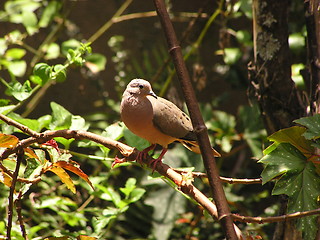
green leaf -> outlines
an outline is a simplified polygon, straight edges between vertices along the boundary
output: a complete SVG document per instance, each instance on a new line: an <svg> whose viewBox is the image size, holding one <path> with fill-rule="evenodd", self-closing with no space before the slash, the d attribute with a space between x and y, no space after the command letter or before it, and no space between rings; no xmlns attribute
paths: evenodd
<svg viewBox="0 0 320 240"><path fill-rule="evenodd" d="M52 69L48 64L44 63L40 63L36 64L33 70L33 74L41 78L42 82L41 85L43 85L47 82L50 77L50 76Z"/></svg>
<svg viewBox="0 0 320 240"><path fill-rule="evenodd" d="M45 28L46 27L49 25L53 18L57 13L59 10L61 6L61 3L57 1L50 1L44 10L40 20L39 21L39 27Z"/></svg>
<svg viewBox="0 0 320 240"><path fill-rule="evenodd" d="M7 45L7 41L3 38L0 38L0 56L4 55L8 47Z"/></svg>
<svg viewBox="0 0 320 240"><path fill-rule="evenodd" d="M101 54L95 53L86 57L86 66L94 73L96 73L104 70L107 62L107 60L105 56Z"/></svg>
<svg viewBox="0 0 320 240"><path fill-rule="evenodd" d="M115 140L119 140L122 136L123 137L124 126L123 124L115 123L111 125L110 125L105 129L101 135L104 137L107 137Z"/></svg>
<svg viewBox="0 0 320 240"><path fill-rule="evenodd" d="M276 148L276 149L271 152L267 155L262 158L259 162L265 164L266 166L261 175L264 184L269 181L276 177L288 172L295 172L302 171L306 165L307 161L306 157L295 147L288 143L280 143Z"/></svg>
<svg viewBox="0 0 320 240"><path fill-rule="evenodd" d="M43 49L46 53L44 57L46 60L58 58L60 54L60 46L56 43L50 43L49 45L45 45L43 48Z"/></svg>
<svg viewBox="0 0 320 240"><path fill-rule="evenodd" d="M236 63L240 58L242 54L241 53L240 49L238 48L225 48L224 51L224 61L227 65L231 65Z"/></svg>
<svg viewBox="0 0 320 240"><path fill-rule="evenodd" d="M136 147L137 149L142 150L150 146L150 143L146 140L139 137L134 134L129 130L126 127L123 132L125 140L126 140L127 144L133 147Z"/></svg>
<svg viewBox="0 0 320 240"><path fill-rule="evenodd" d="M306 138L311 140L312 139L316 139L320 138L320 114L316 114L316 115L309 117L300 118L300 119L294 121L294 122L302 125L306 127L307 127L307 129L305 133L302 135Z"/></svg>
<svg viewBox="0 0 320 240"><path fill-rule="evenodd" d="M262 176L263 184L278 176L282 175L280 179L278 179L272 192L273 195L285 194L289 196L288 211L290 213L312 210L318 208L317 198L320 194L320 179L313 162L307 160L307 158L295 147L288 143L280 143L275 149L259 161L266 165L261 175ZM315 216L301 218L297 221L299 229L303 230L304 239L314 239L317 229L317 222Z"/></svg>
<svg viewBox="0 0 320 240"><path fill-rule="evenodd" d="M38 176L39 176L42 170L42 166L41 166L39 161L38 161L34 158L29 158L27 161L27 166L24 173L24 177L26 178L33 179Z"/></svg>
<svg viewBox="0 0 320 240"><path fill-rule="evenodd" d="M305 69L305 65L301 63L299 64L292 64L291 69L292 74L291 75L292 79L295 83L296 86L300 89L305 89L305 84L303 76L301 74L301 70Z"/></svg>
<svg viewBox="0 0 320 240"><path fill-rule="evenodd" d="M18 61L13 61L9 63L7 67L9 72L11 72L14 76L21 77L25 74L26 68L27 66L25 61L21 60L16 60Z"/></svg>
<svg viewBox="0 0 320 240"><path fill-rule="evenodd" d="M70 128L72 121L71 122L72 116L72 115L70 112L60 105L54 102L51 102L50 104L52 111L52 120L49 126L50 130L68 129Z"/></svg>
<svg viewBox="0 0 320 240"><path fill-rule="evenodd" d="M63 42L61 46L61 50L63 54L63 55L67 56L70 49L75 50L79 47L81 46L81 44L78 40L74 39L70 39L70 40Z"/></svg>
<svg viewBox="0 0 320 240"><path fill-rule="evenodd" d="M22 22L26 29L30 36L31 35L32 35L38 31L37 25L38 21L35 13L30 11L24 11L22 14Z"/></svg>
<svg viewBox="0 0 320 240"><path fill-rule="evenodd" d="M316 172L314 164L312 162L308 162L302 170L286 174L278 180L273 191L273 194L285 194L289 196L288 207L288 213L292 213L313 210L319 208L317 198L320 194L320 180L319 176ZM298 229L301 229L303 232L303 239L315 239L316 234L318 229L317 218L316 216L311 216L307 217L299 218L297 222Z"/></svg>
<svg viewBox="0 0 320 240"><path fill-rule="evenodd" d="M17 99L17 100L22 101L28 98L32 93L32 89L30 85L30 82L27 80L22 86L20 82L15 82L11 88L10 91L11 95Z"/></svg>
<svg viewBox="0 0 320 240"><path fill-rule="evenodd" d="M25 49L17 48L12 48L8 50L7 50L5 54L5 57L11 60L18 60L22 58L26 53L26 50Z"/></svg>
<svg viewBox="0 0 320 240"><path fill-rule="evenodd" d="M61 64L58 64L54 66L54 75L53 73L54 79L58 82L64 82L66 78L66 75L65 66Z"/></svg>

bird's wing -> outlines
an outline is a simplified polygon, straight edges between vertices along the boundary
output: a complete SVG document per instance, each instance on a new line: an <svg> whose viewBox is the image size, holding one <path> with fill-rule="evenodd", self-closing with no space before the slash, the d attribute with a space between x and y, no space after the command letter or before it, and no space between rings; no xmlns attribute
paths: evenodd
<svg viewBox="0 0 320 240"><path fill-rule="evenodd" d="M163 133L175 138L180 139L195 140L196 138L193 132L193 128L189 116L179 109L176 105L169 101L163 98L159 97L157 98L151 98L150 100L152 104L153 110L153 123L155 127Z"/></svg>

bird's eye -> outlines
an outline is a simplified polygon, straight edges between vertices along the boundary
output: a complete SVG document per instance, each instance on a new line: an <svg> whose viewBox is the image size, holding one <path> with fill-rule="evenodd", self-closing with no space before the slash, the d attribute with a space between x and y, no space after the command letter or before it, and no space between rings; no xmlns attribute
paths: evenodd
<svg viewBox="0 0 320 240"><path fill-rule="evenodd" d="M139 85L139 87L141 90L144 86L143 85Z"/></svg>

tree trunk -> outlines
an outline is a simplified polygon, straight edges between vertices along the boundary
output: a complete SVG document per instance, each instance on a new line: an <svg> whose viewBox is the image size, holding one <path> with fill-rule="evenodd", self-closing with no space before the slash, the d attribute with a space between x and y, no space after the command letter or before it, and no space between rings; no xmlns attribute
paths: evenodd
<svg viewBox="0 0 320 240"><path fill-rule="evenodd" d="M253 0L253 18L254 52L254 61L249 66L249 79L251 84L249 88L249 97L258 102L266 129L269 135L281 129L289 127L293 125L293 120L297 119L306 115L306 108L300 99L299 94L291 77L291 69L290 54L288 40L288 28L289 0ZM301 232L298 232L295 228L294 222L289 221L277 223L273 238L274 240L293 239L297 240L302 239ZM285 214L286 210L287 200L281 201L280 214Z"/></svg>
<svg viewBox="0 0 320 240"><path fill-rule="evenodd" d="M249 68L249 79L251 83L249 91L249 95L258 101L268 134L271 134L276 131L293 125L292 121L305 115L305 108L301 102L294 83L291 78L291 71L290 54L288 42L288 22L289 0L253 0L253 20L254 42L254 61Z"/></svg>

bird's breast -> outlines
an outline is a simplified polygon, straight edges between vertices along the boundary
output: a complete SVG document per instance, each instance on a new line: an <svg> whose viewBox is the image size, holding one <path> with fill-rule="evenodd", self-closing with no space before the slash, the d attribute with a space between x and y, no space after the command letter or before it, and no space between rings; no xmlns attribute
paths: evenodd
<svg viewBox="0 0 320 240"><path fill-rule="evenodd" d="M151 143L156 143L161 145L165 147L171 142L175 141L175 138L164 134L155 127L153 123L153 108L151 103L146 97L143 102L138 99L123 99L121 103L121 107L120 109L122 121L123 121L129 130L138 136L147 140Z"/></svg>

